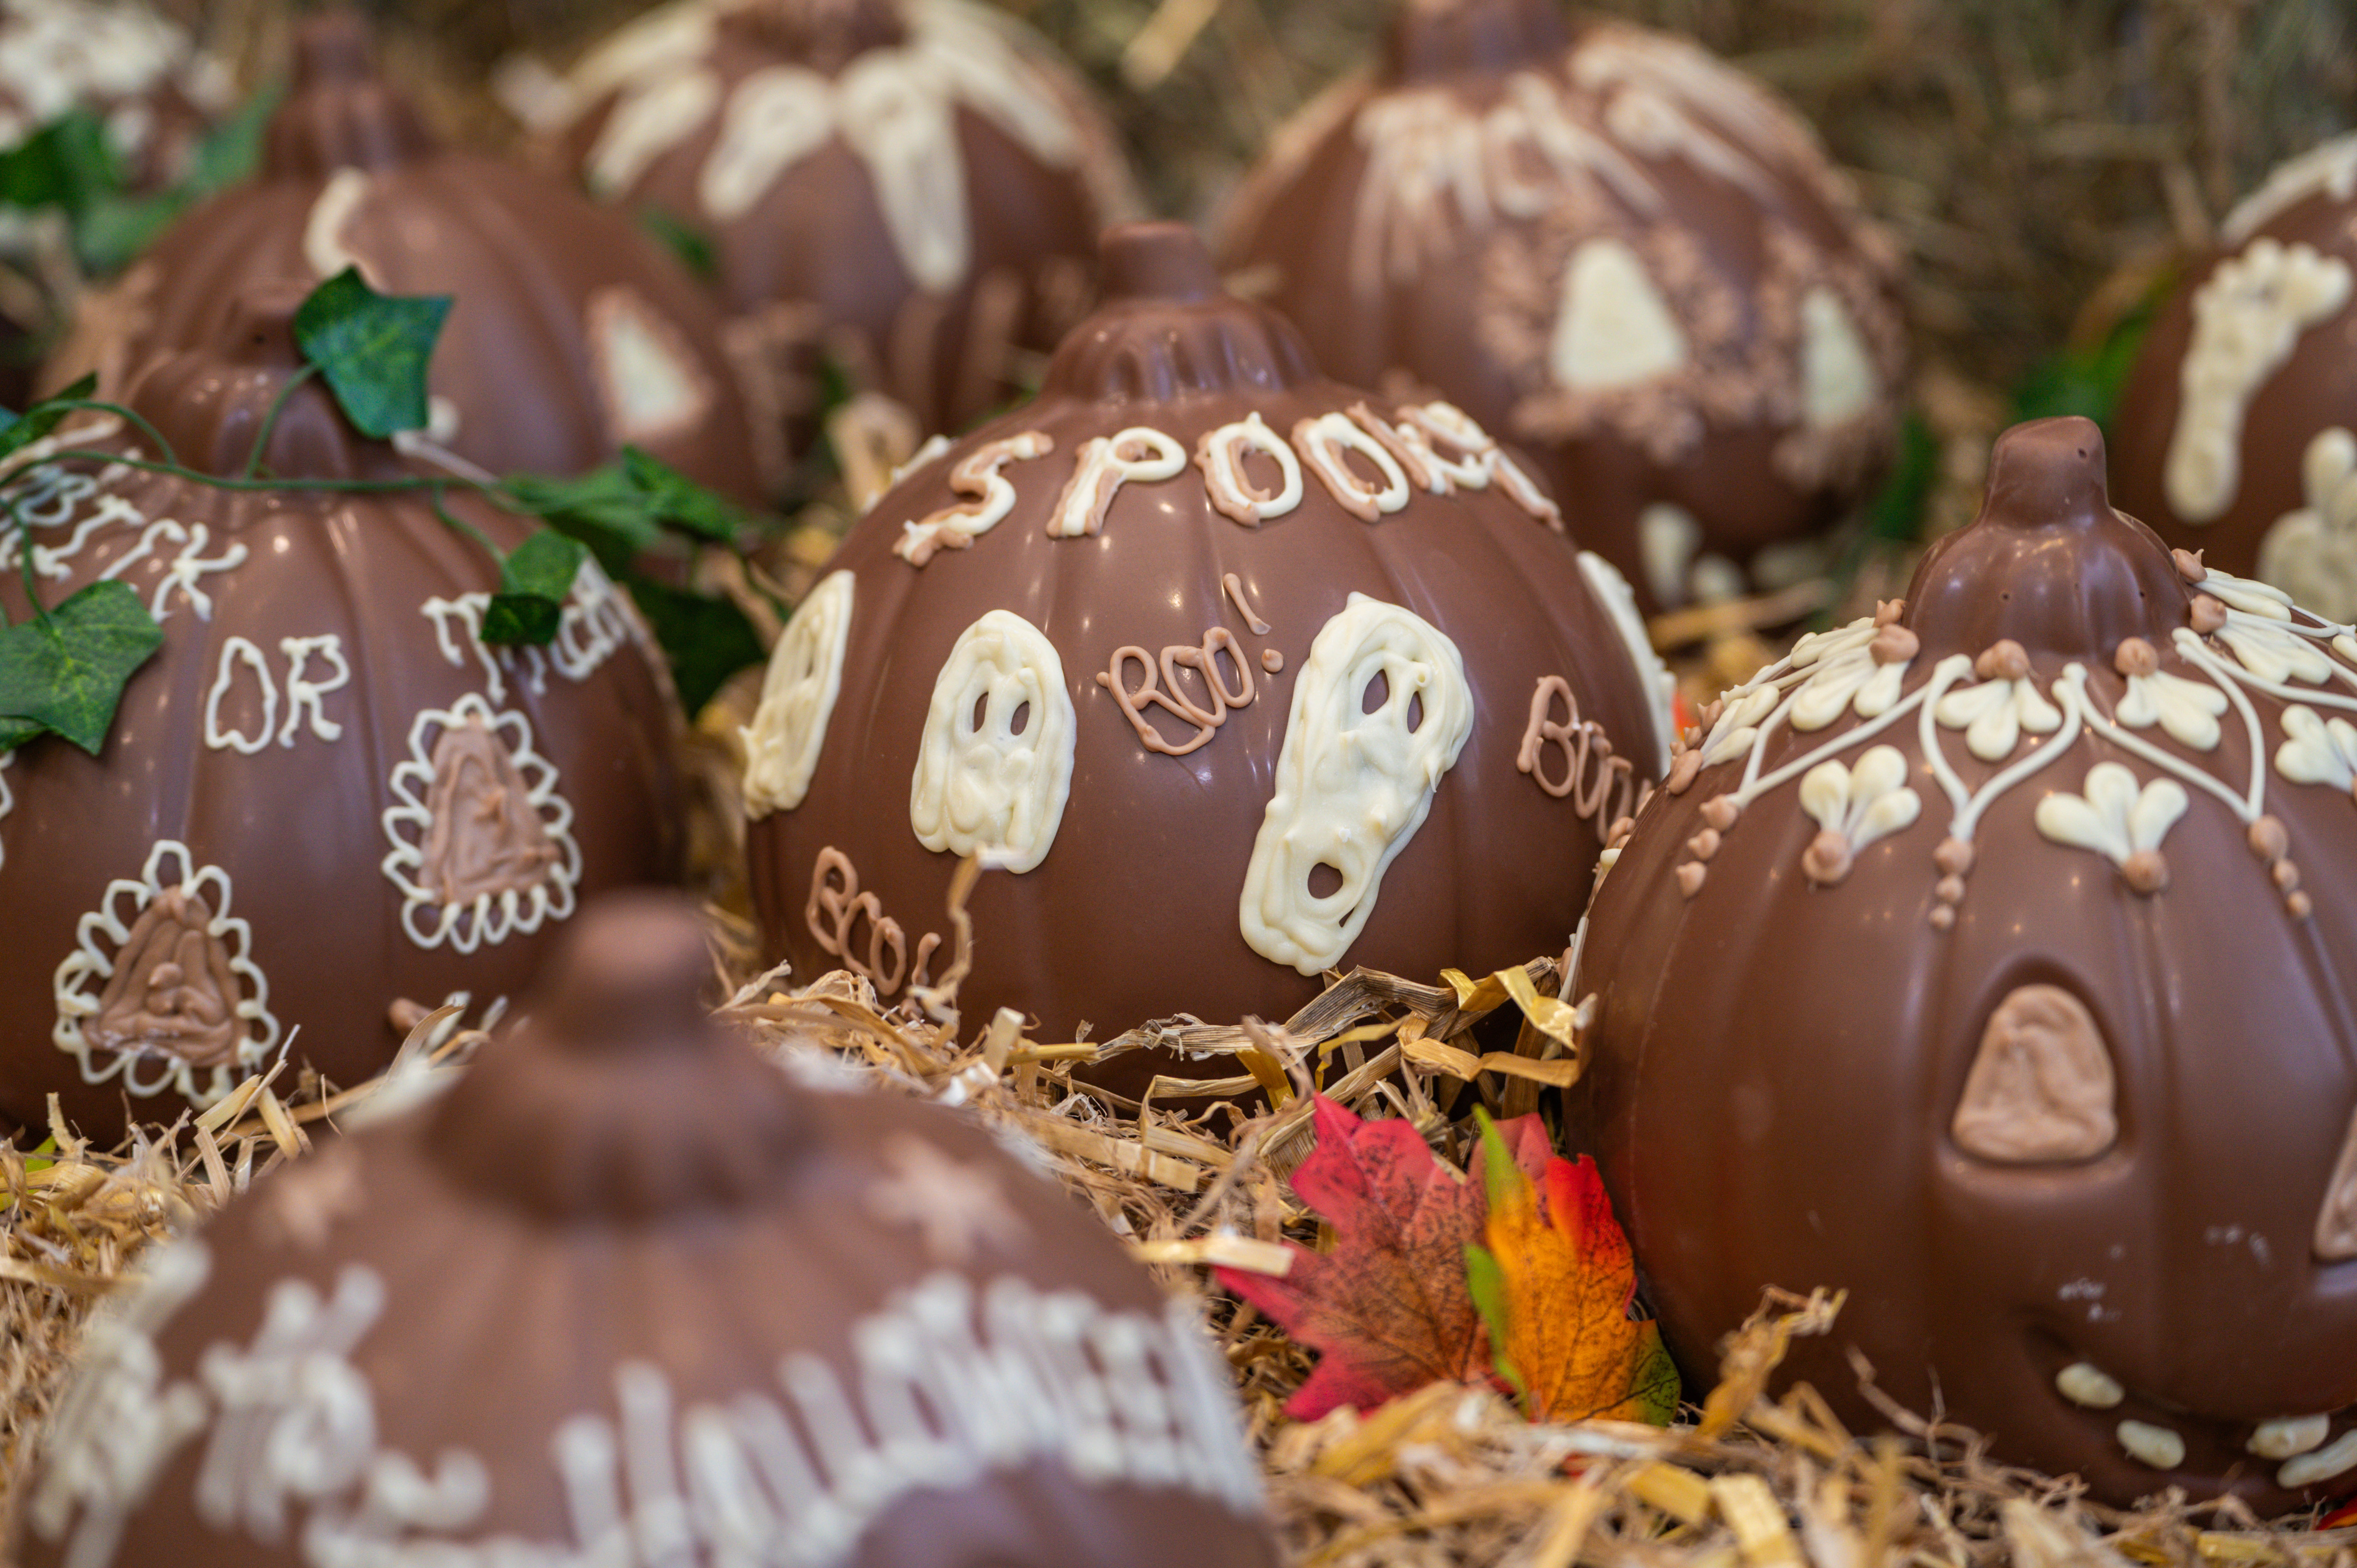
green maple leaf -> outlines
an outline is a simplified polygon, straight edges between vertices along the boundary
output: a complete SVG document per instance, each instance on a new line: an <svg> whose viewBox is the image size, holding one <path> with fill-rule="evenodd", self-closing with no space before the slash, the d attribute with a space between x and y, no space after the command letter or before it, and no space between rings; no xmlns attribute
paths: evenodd
<svg viewBox="0 0 2357 1568"><path fill-rule="evenodd" d="M436 340L452 304L451 296L401 296L379 295L350 266L317 286L297 309L292 324L296 342L307 361L318 368L348 419L365 435L382 439L399 431L423 428L429 422L425 373Z"/></svg>
<svg viewBox="0 0 2357 1568"><path fill-rule="evenodd" d="M563 601L573 586L587 552L580 542L544 528L533 533L507 555L501 565L501 590L491 597L483 620L483 636L485 642L547 644L560 628Z"/></svg>
<svg viewBox="0 0 2357 1568"><path fill-rule="evenodd" d="M163 643L163 632L133 589L119 581L101 581L88 585L48 612L0 631L0 746L12 747L43 732L55 733L93 756L101 749L127 680Z"/></svg>

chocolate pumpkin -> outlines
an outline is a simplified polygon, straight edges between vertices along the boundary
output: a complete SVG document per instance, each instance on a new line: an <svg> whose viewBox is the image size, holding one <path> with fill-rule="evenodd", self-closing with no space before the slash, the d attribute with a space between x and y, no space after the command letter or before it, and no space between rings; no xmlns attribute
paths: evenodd
<svg viewBox="0 0 2357 1568"><path fill-rule="evenodd" d="M1571 1091L1569 1127L1595 1148L1674 1356L1698 1369L1770 1285L1849 1291L1834 1332L1791 1363L1854 1423L1878 1424L1842 1352L1861 1349L1889 1395L1986 1432L1996 1457L2084 1479L2116 1505L2170 1485L2283 1509L2357 1488L2357 1027L2342 979L2357 963L2357 635L2292 607L2278 591L2205 567L2106 503L2102 435L2083 418L2019 425L1998 440L1980 518L1932 547L1902 605L1803 643L1717 703L1606 874L1588 918L1575 989L1596 996L1587 1077Z"/></svg>
<svg viewBox="0 0 2357 1568"><path fill-rule="evenodd" d="M2177 546L2203 552L2204 559L2233 573L2259 575L2319 612L2341 619L2357 618L2357 134L2328 143L2279 168L2223 222L2220 247L2191 271L2155 318L2114 420L2121 502Z"/></svg>
<svg viewBox="0 0 2357 1568"><path fill-rule="evenodd" d="M1354 384L1431 386L1500 435L1528 444L1587 543L1627 572L1651 608L1804 574L1818 558L1810 540L1859 499L1890 453L1906 364L1895 251L1868 222L1806 126L1765 88L1680 39L1612 20L1566 25L1556 0L1401 0L1382 66L1319 97L1280 133L1229 210L1222 259L1299 326L1322 365Z"/></svg>
<svg viewBox="0 0 2357 1568"><path fill-rule="evenodd" d="M1323 970L1364 964L1408 974L1495 968L1561 948L1608 829L1656 775L1666 741L1660 674L1619 577L1564 536L1553 504L1469 417L1439 402L1399 408L1325 379L1275 313L1226 297L1191 231L1150 223L1110 231L1103 247L1109 301L1059 349L1041 398L920 463L859 522L775 650L748 741L751 876L767 946L805 976L845 966L893 999L944 969L945 896L961 855L992 865L972 897L977 945L958 1000L972 1020L1012 1005L1062 1039L1085 1022L1099 1037L1185 1008L1209 1018L1285 1017L1317 993ZM1138 1055L1119 1061L1120 1082L1170 1065Z"/></svg>
<svg viewBox="0 0 2357 1568"><path fill-rule="evenodd" d="M927 431L958 431L1014 396L1024 354L1049 350L1087 305L1097 231L1136 207L1118 139L1086 88L1044 41L993 7L965 0L674 0L630 24L581 60L550 114L559 156L603 196L667 213L711 243L736 351L767 424L799 448L813 430L821 359L830 355L909 406Z"/></svg>
<svg viewBox="0 0 2357 1568"><path fill-rule="evenodd" d="M245 287L257 283L316 283L352 265L382 294L452 294L456 302L430 371L436 418L429 438L494 473L578 474L636 445L705 484L744 499L759 499L750 427L720 341L718 316L688 273L629 218L587 201L559 181L513 161L444 146L428 133L404 94L378 75L368 29L351 14L324 14L299 25L294 87L270 123L259 177L190 210L109 290L86 301L70 361L52 365L51 385L96 369L108 393L127 384L154 353L208 342Z"/></svg>
<svg viewBox="0 0 2357 1568"><path fill-rule="evenodd" d="M671 878L679 854L669 698L660 660L624 596L586 564L549 648L492 652L476 636L500 570L481 546L448 528L421 492L238 491L93 460L38 460L71 449L156 457L154 443L113 415L76 413L44 446L12 458L6 495L30 527L33 573L48 605L103 578L130 585L163 626L165 645L130 681L99 756L46 737L0 760L0 1112L9 1126L43 1125L53 1091L73 1124L105 1143L132 1117L161 1122L211 1102L282 1050L346 1087L382 1069L401 1042L387 1008L468 994L478 1019L516 993L554 930L598 888ZM288 326L299 290L248 295L215 347L158 360L129 402L197 471L240 475L269 407L297 364ZM355 433L316 381L291 396L265 453L271 471L305 480L389 479L435 473ZM516 543L523 523L456 491L449 508L502 547ZM12 623L29 612L14 571L0 591Z"/></svg>
<svg viewBox="0 0 2357 1568"><path fill-rule="evenodd" d="M1241 1442L1227 1371L1185 1304L1167 1300L1091 1215L950 1112L909 1101L806 1090L708 1018L695 1000L711 967L693 908L646 894L623 896L583 918L529 1017L426 1109L363 1129L276 1173L153 1262L144 1294L97 1326L18 1514L26 1568L161 1563L205 1568L375 1563L809 1563L859 1568L1272 1568L1257 1469Z"/></svg>

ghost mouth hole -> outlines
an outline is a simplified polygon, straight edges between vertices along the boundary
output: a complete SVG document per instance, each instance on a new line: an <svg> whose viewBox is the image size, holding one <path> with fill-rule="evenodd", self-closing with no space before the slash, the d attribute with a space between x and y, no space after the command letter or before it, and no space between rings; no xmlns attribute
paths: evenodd
<svg viewBox="0 0 2357 1568"><path fill-rule="evenodd" d="M1010 734L1020 736L1027 729L1031 714L1031 704L1027 700L1017 706L1010 721Z"/></svg>
<svg viewBox="0 0 2357 1568"><path fill-rule="evenodd" d="M1307 891L1312 899L1322 901L1329 898L1342 887L1344 879L1340 871L1329 864L1321 862L1312 866L1307 877Z"/></svg>

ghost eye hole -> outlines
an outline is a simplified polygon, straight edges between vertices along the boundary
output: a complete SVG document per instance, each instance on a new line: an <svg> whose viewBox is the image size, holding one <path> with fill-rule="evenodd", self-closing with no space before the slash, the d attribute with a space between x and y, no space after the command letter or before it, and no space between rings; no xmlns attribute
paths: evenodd
<svg viewBox="0 0 2357 1568"><path fill-rule="evenodd" d="M1016 708L1009 724L1010 735L1021 736L1028 725L1031 714L1031 704L1027 699Z"/></svg>
<svg viewBox="0 0 2357 1568"><path fill-rule="evenodd" d="M1382 711L1392 701L1392 687L1387 672L1378 670L1361 692L1361 713L1365 715L1372 715ZM1421 691L1411 693L1404 726L1411 733L1420 730L1424 721L1425 712Z"/></svg>

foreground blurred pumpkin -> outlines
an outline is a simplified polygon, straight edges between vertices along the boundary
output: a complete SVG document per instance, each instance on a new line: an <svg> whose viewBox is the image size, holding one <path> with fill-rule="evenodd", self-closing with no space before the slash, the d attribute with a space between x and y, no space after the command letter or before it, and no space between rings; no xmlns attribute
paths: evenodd
<svg viewBox="0 0 2357 1568"><path fill-rule="evenodd" d="M626 598L586 564L547 649L487 650L478 633L500 572L485 549L443 522L424 493L243 492L86 459L31 462L69 448L155 458L154 442L113 415L75 413L43 446L12 458L5 496L30 527L31 570L48 606L102 578L128 585L163 626L164 648L131 678L97 757L49 736L0 759L0 1111L11 1125L41 1125L56 1091L70 1122L106 1144L125 1118L163 1122L214 1101L284 1051L347 1087L382 1069L400 1042L387 1007L468 993L479 1010L514 993L579 898L602 887L668 879L678 857L670 700L659 660ZM230 478L242 473L267 411L298 363L287 325L300 294L251 295L223 327L221 345L158 360L129 402L192 469ZM435 472L353 431L317 381L294 391L264 454L270 472L296 480L386 480ZM454 490L449 510L504 549L527 531L514 517ZM0 583L11 623L30 613L17 573Z"/></svg>
<svg viewBox="0 0 2357 1568"><path fill-rule="evenodd" d="M1593 1140L1674 1355L1699 1369L1770 1285L1850 1293L1834 1332L1789 1363L1855 1424L1878 1424L1842 1351L1862 1349L1889 1396L1988 1433L1995 1456L2085 1479L2115 1505L2173 1485L2281 1509L2357 1490L2357 1035L2343 978L2357 968L2357 639L2258 585L2202 567L2105 503L2102 435L2084 419L2023 424L1999 438L1980 519L1932 548L1900 607L1816 637L1723 698L1606 875L1589 917L1576 988L1598 999L1570 1128Z"/></svg>
<svg viewBox="0 0 2357 1568"><path fill-rule="evenodd" d="M699 919L684 904L635 895L587 914L531 1015L434 1105L353 1134L259 1182L209 1226L156 1258L145 1294L92 1327L81 1379L50 1424L46 1461L18 1509L26 1568L174 1563L177 1568L342 1564L840 1564L868 1568L1271 1568L1256 1467L1241 1442L1227 1371L1186 1305L1166 1299L1091 1215L950 1112L909 1101L804 1090L704 1015L695 995L710 972Z"/></svg>
<svg viewBox="0 0 2357 1568"><path fill-rule="evenodd" d="M1820 559L1811 539L1860 499L1893 447L1905 359L1895 251L1869 224L1805 125L1764 87L1682 40L1612 20L1566 25L1558 0L1400 0L1386 57L1373 75L1340 83L1286 126L1232 206L1222 261L1299 326L1322 365L1353 384L1436 388L1498 435L1529 446L1585 542L1615 561L1655 608L1805 575Z"/></svg>
<svg viewBox="0 0 2357 1568"><path fill-rule="evenodd" d="M994 865L972 899L978 942L960 1003L976 1019L1005 1004L1039 1016L1056 1039L1088 1022L1099 1037L1183 1008L1215 1020L1286 1016L1318 993L1321 971L1363 964L1407 975L1491 969L1561 950L1607 832L1656 775L1668 742L1660 673L1618 575L1565 538L1554 505L1469 418L1440 402L1398 407L1322 378L1282 319L1222 294L1200 242L1178 224L1116 228L1103 241L1108 302L1058 350L1041 398L920 464L859 522L778 644L748 742L751 875L767 946L805 976L846 966L893 998L943 972L946 893L961 855ZM1115 1069L1138 1086L1159 1063L1136 1055Z"/></svg>
<svg viewBox="0 0 2357 1568"><path fill-rule="evenodd" d="M648 451L702 483L743 499L759 499L750 427L721 345L716 313L683 266L633 222L517 162L442 146L426 130L405 96L379 75L367 27L349 13L311 16L298 26L294 88L270 123L259 177L192 209L109 290L86 300L70 355L51 367L51 385L96 369L109 395L131 382L154 353L209 341L242 290L254 283L314 285L353 265L380 294L454 295L456 302L431 373L436 418L429 438L494 473L576 474L599 466L628 444Z"/></svg>
<svg viewBox="0 0 2357 1568"><path fill-rule="evenodd" d="M769 422L805 440L816 411L820 361L829 356L907 404L926 431L962 429L1013 395L1021 351L1049 350L1089 302L1096 233L1135 207L1122 149L1088 90L1043 40L991 6L964 0L678 0L632 22L579 63L552 113L563 157L597 191L629 207L659 209L710 243L737 355Z"/></svg>
<svg viewBox="0 0 2357 1568"><path fill-rule="evenodd" d="M2325 616L2357 619L2357 134L2336 139L2282 166L2223 222L2220 248L2192 271L2155 318L2115 419L2121 501L2173 545L2203 552L2205 560L2232 572L2260 576Z"/></svg>

